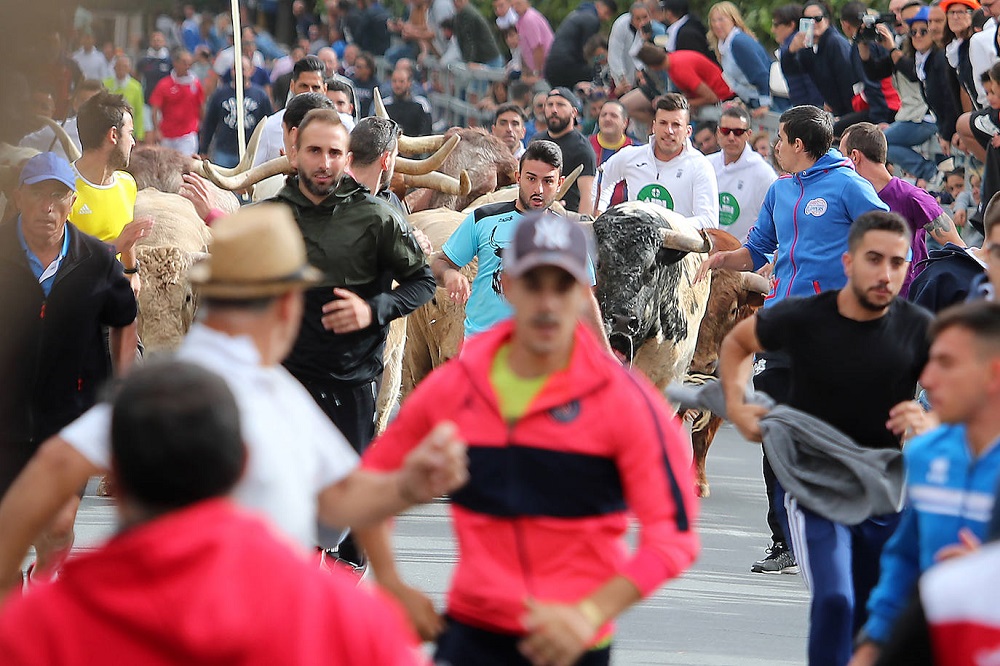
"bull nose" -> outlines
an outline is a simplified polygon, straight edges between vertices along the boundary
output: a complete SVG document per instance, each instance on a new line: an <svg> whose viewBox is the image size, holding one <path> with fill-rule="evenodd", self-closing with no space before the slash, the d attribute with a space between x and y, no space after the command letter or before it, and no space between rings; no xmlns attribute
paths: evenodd
<svg viewBox="0 0 1000 666"><path fill-rule="evenodd" d="M622 314L614 314L612 317L613 326L614 330L623 331L634 332L638 330L638 317L634 315Z"/></svg>

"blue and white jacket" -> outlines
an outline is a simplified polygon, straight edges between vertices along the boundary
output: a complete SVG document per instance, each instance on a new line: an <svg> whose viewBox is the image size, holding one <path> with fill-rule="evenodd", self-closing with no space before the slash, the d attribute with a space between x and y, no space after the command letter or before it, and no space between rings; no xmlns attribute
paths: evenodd
<svg viewBox="0 0 1000 666"><path fill-rule="evenodd" d="M907 475L906 504L898 527L883 549L880 562L880 578L868 601L868 618L864 631L871 640L882 643L888 638L895 621L908 602L919 575L933 564L935 554L943 547L958 543L960 528L967 527L981 539L985 538L994 503L994 495L1000 475L1000 447L997 441L978 458L974 458L967 443L965 425L946 425L913 440L904 449L904 463Z"/></svg>
<svg viewBox="0 0 1000 666"><path fill-rule="evenodd" d="M862 214L872 210L888 210L887 205L881 201L871 184L856 173L852 163L832 148L811 167L799 173L780 177L771 186L766 195L755 225L750 231L745 245L749 250L756 270L769 261L768 255L778 250L774 273L775 281L773 289L765 303L765 308L788 296L809 296L826 290L842 288L847 283L840 258L847 249L848 230L853 221Z"/></svg>

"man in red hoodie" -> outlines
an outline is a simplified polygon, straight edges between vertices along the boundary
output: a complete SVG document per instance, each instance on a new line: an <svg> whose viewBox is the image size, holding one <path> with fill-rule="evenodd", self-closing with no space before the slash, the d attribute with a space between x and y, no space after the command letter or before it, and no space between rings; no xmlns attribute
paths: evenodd
<svg viewBox="0 0 1000 666"><path fill-rule="evenodd" d="M439 634L436 663L511 666L522 664L609 664L614 617L689 567L700 549L693 525L697 511L689 445L665 402L652 386L610 358L579 319L588 297L588 238L582 226L550 213L535 213L522 218L504 255L503 292L513 308L512 318L466 341L461 355L424 380L408 398L396 420L364 456L363 465L376 470L395 469L424 434L447 417L468 443L469 482L452 495L452 517L460 551L443 622L425 596L400 581L388 547L388 524L359 533L379 583L402 601L425 639ZM622 540L631 514L641 526L640 546L630 554Z"/></svg>
<svg viewBox="0 0 1000 666"><path fill-rule="evenodd" d="M109 664L141 664L145 666L237 664L244 666L347 664L407 665L421 663L418 649L400 614L387 602L357 588L355 579L345 572L321 570L277 536L260 518L253 517L226 497L242 475L247 459L236 401L221 377L190 363L153 364L128 376L113 402L111 422L111 475L116 489L120 530L103 548L68 561L53 584L37 584L23 597L13 598L0 609L0 650L5 666Z"/></svg>

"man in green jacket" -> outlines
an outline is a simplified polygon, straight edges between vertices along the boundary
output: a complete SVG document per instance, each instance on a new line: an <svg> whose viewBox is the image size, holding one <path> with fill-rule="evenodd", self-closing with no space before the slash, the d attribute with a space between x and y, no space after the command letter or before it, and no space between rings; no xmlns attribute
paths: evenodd
<svg viewBox="0 0 1000 666"><path fill-rule="evenodd" d="M131 76L132 60L128 55L118 55L114 62L114 76L104 79L103 84L112 94L121 94L132 109L134 129L133 133L136 140L141 142L145 135L144 113L145 107L141 83Z"/></svg>

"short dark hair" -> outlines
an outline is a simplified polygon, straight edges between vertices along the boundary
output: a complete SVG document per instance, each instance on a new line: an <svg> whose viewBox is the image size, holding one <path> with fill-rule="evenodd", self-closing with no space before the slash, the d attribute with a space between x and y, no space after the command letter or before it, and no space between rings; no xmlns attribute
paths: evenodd
<svg viewBox="0 0 1000 666"><path fill-rule="evenodd" d="M83 150L98 149L102 146L108 131L112 128L122 129L124 113L132 114L133 110L122 95L112 93L102 89L81 106L78 114L77 123L81 143Z"/></svg>
<svg viewBox="0 0 1000 666"><path fill-rule="evenodd" d="M829 3L824 0L808 0L803 7L803 14L805 9L811 6L816 6L820 8L822 12L822 16L829 19L832 15L832 9Z"/></svg>
<svg viewBox="0 0 1000 666"><path fill-rule="evenodd" d="M292 81L297 81L302 73L311 72L319 72L322 76L325 72L325 65L319 57L314 55L307 55L294 64L292 71Z"/></svg>
<svg viewBox="0 0 1000 666"><path fill-rule="evenodd" d="M375 117L365 117L360 120L350 134L349 147L354 162L360 165L370 165L380 158L386 151L392 151L397 144L399 135L401 131L399 125L391 120Z"/></svg>
<svg viewBox="0 0 1000 666"><path fill-rule="evenodd" d="M498 121L501 115L508 113L517 113L523 122L527 123L527 117L522 107L519 105L512 102L508 102L498 106L495 111L492 124L495 125Z"/></svg>
<svg viewBox="0 0 1000 666"><path fill-rule="evenodd" d="M239 413L235 399L223 379L203 368L187 363L172 361L150 363L131 372L120 385L112 403L111 432L112 469L122 497L132 501L155 513L177 509L199 501L228 494L242 476L247 456L241 435Z"/></svg>
<svg viewBox="0 0 1000 666"><path fill-rule="evenodd" d="M697 123L694 128L693 133L696 134L705 130L707 130L714 134L718 128L718 122L711 120L704 120Z"/></svg>
<svg viewBox="0 0 1000 666"><path fill-rule="evenodd" d="M531 95L533 92L531 85L521 80L515 80L510 82L508 93L510 100L519 100ZM530 97L529 99L529 106L530 104Z"/></svg>
<svg viewBox="0 0 1000 666"><path fill-rule="evenodd" d="M862 25L861 15L866 13L868 8L865 4L857 0L852 0L841 7L840 16L841 21L856 28Z"/></svg>
<svg viewBox="0 0 1000 666"><path fill-rule="evenodd" d="M669 111L686 111L690 112L689 102L685 96L679 93L668 93L657 98L654 105L654 117L656 112L660 110Z"/></svg>
<svg viewBox="0 0 1000 666"><path fill-rule="evenodd" d="M524 153L520 159L519 168L523 168L524 163L528 160L540 161L547 164L552 167L561 171L563 166L563 157L561 149L557 144L551 141L539 139L529 143Z"/></svg>
<svg viewBox="0 0 1000 666"><path fill-rule="evenodd" d="M737 119L745 123L749 129L752 121L750 114L742 104L733 103L725 106L721 113L721 117L728 117Z"/></svg>
<svg viewBox="0 0 1000 666"><path fill-rule="evenodd" d="M660 5L664 11L669 11L678 17L682 17L690 12L688 0L661 0Z"/></svg>
<svg viewBox="0 0 1000 666"><path fill-rule="evenodd" d="M282 121L285 126L290 130L300 126L305 116L311 111L315 109L334 109L334 103L321 93L309 92L297 95L291 98L288 103Z"/></svg>
<svg viewBox="0 0 1000 666"><path fill-rule="evenodd" d="M860 122L850 126L845 130L842 141L847 152L857 150L868 160L878 164L885 164L887 160L887 141L883 132L875 125L869 122Z"/></svg>
<svg viewBox="0 0 1000 666"><path fill-rule="evenodd" d="M661 47L656 46L652 44L647 43L642 45L636 55L636 58L645 65L651 67L659 67L667 58L667 52Z"/></svg>
<svg viewBox="0 0 1000 666"><path fill-rule="evenodd" d="M334 108L317 108L309 111L305 115L298 127L299 131L296 137L296 148L299 147L303 133L308 126L314 123L321 123L334 126L339 126L344 127L343 122Z"/></svg>
<svg viewBox="0 0 1000 666"><path fill-rule="evenodd" d="M961 328L968 331L976 338L977 342L984 343L998 351L1000 347L1000 303L984 300L978 300L952 306L940 312L932 323L929 329L929 337L933 341L945 331L951 328Z"/></svg>
<svg viewBox="0 0 1000 666"><path fill-rule="evenodd" d="M772 10L772 19L774 23L781 25L796 24L802 18L803 12L803 5L796 3L790 3L776 8Z"/></svg>
<svg viewBox="0 0 1000 666"><path fill-rule="evenodd" d="M983 217L984 233L987 238L990 236L992 229L1000 223L1000 192L996 192L991 198L984 210Z"/></svg>
<svg viewBox="0 0 1000 666"><path fill-rule="evenodd" d="M618 6L616 0L596 0L607 7L610 11L612 15L616 15L618 12Z"/></svg>
<svg viewBox="0 0 1000 666"><path fill-rule="evenodd" d="M76 86L74 90L74 95L83 92L97 92L106 89L102 81L95 79L85 79Z"/></svg>
<svg viewBox="0 0 1000 666"><path fill-rule="evenodd" d="M802 141L807 154L816 159L825 154L833 144L833 122L831 114L817 107L809 105L800 105L788 109L780 116L779 121L789 142L793 142L797 139Z"/></svg>
<svg viewBox="0 0 1000 666"><path fill-rule="evenodd" d="M327 92L342 92L348 95L349 102L352 106L356 104L353 86L350 82L339 75L334 75L326 79Z"/></svg>
<svg viewBox="0 0 1000 666"><path fill-rule="evenodd" d="M871 231L885 231L904 236L909 242L910 238L909 228L903 217L896 213L878 210L872 210L861 215L852 222L848 234L848 252L854 252L863 239L864 235Z"/></svg>
<svg viewBox="0 0 1000 666"><path fill-rule="evenodd" d="M598 33L588 38L583 47L583 54L588 59L593 58L597 51L602 49L606 51L609 47L609 43L607 37Z"/></svg>

